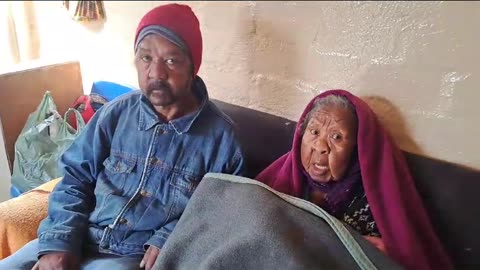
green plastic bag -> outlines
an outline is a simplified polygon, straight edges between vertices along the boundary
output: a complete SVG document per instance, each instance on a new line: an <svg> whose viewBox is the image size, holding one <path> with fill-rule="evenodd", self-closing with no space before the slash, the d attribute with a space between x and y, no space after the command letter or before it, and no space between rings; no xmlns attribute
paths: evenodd
<svg viewBox="0 0 480 270"><path fill-rule="evenodd" d="M19 189L23 193L51 180L62 176L58 166L58 161L63 153L72 143L85 124L81 114L76 110L72 108L68 109L63 118L58 112L50 92L46 91L45 95L36 110L30 114L24 127L16 141L15 146L15 155L12 176L12 185ZM68 124L67 119L71 113L75 113L77 121L77 131Z"/></svg>

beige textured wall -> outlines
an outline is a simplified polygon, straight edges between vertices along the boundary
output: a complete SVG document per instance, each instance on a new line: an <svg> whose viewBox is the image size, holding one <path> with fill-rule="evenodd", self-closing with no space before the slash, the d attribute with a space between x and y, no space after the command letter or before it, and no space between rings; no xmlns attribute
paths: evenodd
<svg viewBox="0 0 480 270"><path fill-rule="evenodd" d="M188 2L200 18L204 39L204 60L199 73L206 81L211 97L297 120L307 102L315 95L327 89L342 88L366 98L387 124L401 148L480 169L480 147L477 142L480 137L480 91L480 52L480 2L264 2L245 1L241 2ZM67 19L60 2L36 2L42 57L61 59L80 59L86 92L92 80L105 79L136 85L136 76L132 58L132 46L136 25L143 14L161 2L105 2L107 21L104 25L81 25Z"/></svg>

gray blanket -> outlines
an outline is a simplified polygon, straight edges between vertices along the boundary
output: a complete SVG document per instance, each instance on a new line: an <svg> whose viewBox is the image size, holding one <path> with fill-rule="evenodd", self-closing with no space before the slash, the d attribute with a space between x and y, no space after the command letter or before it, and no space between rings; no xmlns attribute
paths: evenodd
<svg viewBox="0 0 480 270"><path fill-rule="evenodd" d="M400 267L365 240L357 233L350 229L318 207L306 201L277 192L259 182L250 179L230 175L209 173L203 178L173 232L164 246L154 266L154 270L165 269L329 269L400 269Z"/></svg>

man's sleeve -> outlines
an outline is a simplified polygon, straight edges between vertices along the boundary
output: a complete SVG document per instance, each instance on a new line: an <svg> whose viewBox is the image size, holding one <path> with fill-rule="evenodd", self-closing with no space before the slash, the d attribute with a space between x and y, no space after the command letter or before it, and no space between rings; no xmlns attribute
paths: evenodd
<svg viewBox="0 0 480 270"><path fill-rule="evenodd" d="M64 153L61 157L59 164L61 170L64 175L62 180L58 183L50 195L48 209L48 215L41 223L38 230L39 246L39 256L49 253L59 251L71 252L74 254L81 254L81 247L86 236L88 225L88 218L90 213L93 209L95 203L94 190L97 176L101 169L103 160L108 156L109 152L111 135L105 128L101 126L101 122L109 122L104 117L104 105L90 120L72 144Z"/></svg>
<svg viewBox="0 0 480 270"><path fill-rule="evenodd" d="M178 219L176 219L166 224L158 230L156 230L154 234L150 238L144 246L144 250L145 250L151 245L161 249L167 240L169 236L173 231L178 221Z"/></svg>
<svg viewBox="0 0 480 270"><path fill-rule="evenodd" d="M239 146L236 151L234 157L233 155L233 160L230 166L230 167L229 171L225 172L231 174L241 176L247 176L247 168L242 150L241 150Z"/></svg>

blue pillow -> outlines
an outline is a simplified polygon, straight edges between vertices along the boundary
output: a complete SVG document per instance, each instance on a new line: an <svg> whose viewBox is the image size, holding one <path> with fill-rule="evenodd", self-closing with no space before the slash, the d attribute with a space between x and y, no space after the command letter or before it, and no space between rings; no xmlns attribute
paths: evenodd
<svg viewBox="0 0 480 270"><path fill-rule="evenodd" d="M110 101L119 96L124 94L136 90L132 87L131 87L108 81L97 81L93 83L91 91L92 94L97 94L103 97L108 101Z"/></svg>
<svg viewBox="0 0 480 270"><path fill-rule="evenodd" d="M17 188L13 185L11 185L10 190L10 194L11 198L13 198L17 197L22 194L22 191Z"/></svg>

